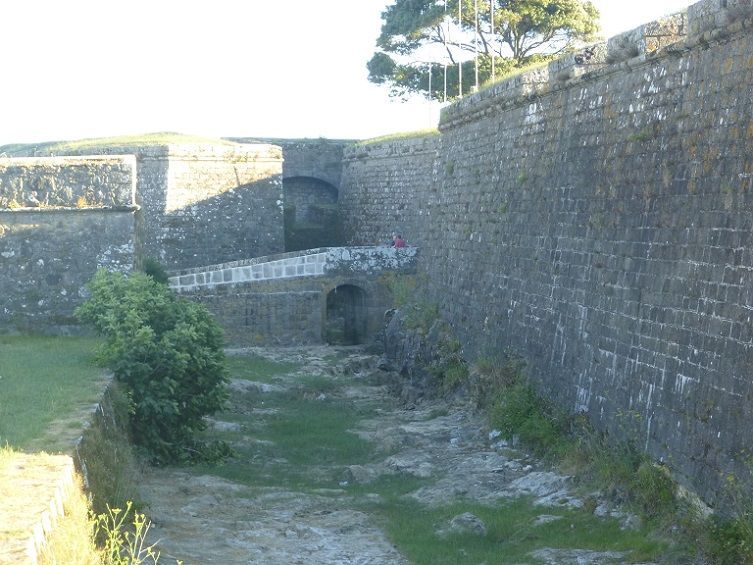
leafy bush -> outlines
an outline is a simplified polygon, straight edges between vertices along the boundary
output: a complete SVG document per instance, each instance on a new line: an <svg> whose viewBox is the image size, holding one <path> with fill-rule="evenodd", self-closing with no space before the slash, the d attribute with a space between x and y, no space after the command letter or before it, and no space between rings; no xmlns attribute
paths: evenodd
<svg viewBox="0 0 753 565"><path fill-rule="evenodd" d="M196 440L195 433L207 427L203 417L220 409L226 400L226 376L221 330L206 309L201 305L176 297L167 286L142 273L134 273L129 276L100 270L88 285L92 297L75 312L79 319L94 326L106 339L100 353L102 361L112 369L117 379L125 384L132 403L130 424L134 442L146 451L149 458L158 463L191 460L219 456L227 450L222 445L207 446Z"/></svg>

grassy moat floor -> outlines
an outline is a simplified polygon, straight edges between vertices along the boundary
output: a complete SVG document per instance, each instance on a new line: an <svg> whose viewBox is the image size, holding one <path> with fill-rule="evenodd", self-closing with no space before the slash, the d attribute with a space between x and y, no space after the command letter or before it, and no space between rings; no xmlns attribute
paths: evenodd
<svg viewBox="0 0 753 565"><path fill-rule="evenodd" d="M222 465L150 469L141 482L141 493L153 522L153 541L161 540L162 562L207 563L602 563L659 562L668 551L668 541L658 538L625 513L577 493L569 478L550 471L534 459L489 437L482 420L462 406L429 400L409 409L398 404L385 385L390 376L374 368L376 360L357 348L323 348L266 349L238 352L230 358L232 395L229 410L216 416L207 435L230 442L236 454Z"/></svg>
<svg viewBox="0 0 753 565"><path fill-rule="evenodd" d="M572 480L489 435L482 417L462 405L433 399L405 407L389 390L396 375L376 370L377 359L358 348L313 347L258 349L230 352L231 394L228 409L213 418L206 435L229 442L235 455L222 464L185 467L147 468L139 479L140 501L153 523L149 539L163 551L159 563L328 563L429 563L671 563L677 548L624 511L577 489ZM24 541L59 486L56 478L65 473L70 458L45 452L68 454L107 382L103 371L91 362L96 342L80 338L0 337L0 441L5 446L0 455L0 563L15 563L26 548L7 540ZM77 501L83 521L60 545L67 548L86 527L85 497ZM94 554L72 557L43 558L41 562L96 563Z"/></svg>

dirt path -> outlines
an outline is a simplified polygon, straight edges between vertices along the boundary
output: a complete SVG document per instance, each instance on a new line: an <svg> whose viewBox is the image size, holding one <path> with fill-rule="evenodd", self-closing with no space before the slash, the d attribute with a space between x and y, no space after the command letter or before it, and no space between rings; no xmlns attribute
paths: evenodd
<svg viewBox="0 0 753 565"><path fill-rule="evenodd" d="M284 564L519 563L608 563L640 560L640 555L656 556L657 546L637 548L645 537L633 519L597 500L596 511L585 511L568 478L551 472L486 432L482 420L465 409L435 401L408 411L397 404L384 384L390 377L374 368L377 360L353 348L259 349L232 357L232 407L213 422L212 435L230 441L237 455L222 466L148 470L142 482L142 493L153 522L153 540L159 539L163 562L242 564L251 563Z"/></svg>

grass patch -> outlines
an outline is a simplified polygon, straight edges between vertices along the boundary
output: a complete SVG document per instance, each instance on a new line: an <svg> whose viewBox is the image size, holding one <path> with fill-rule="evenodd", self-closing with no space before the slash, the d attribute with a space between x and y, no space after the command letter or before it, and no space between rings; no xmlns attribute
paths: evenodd
<svg viewBox="0 0 753 565"><path fill-rule="evenodd" d="M40 565L70 564L85 565L99 565L102 561L94 543L93 529L89 514L89 505L78 475L72 491L64 503L64 515L48 537L39 558Z"/></svg>
<svg viewBox="0 0 753 565"><path fill-rule="evenodd" d="M53 152L61 152L100 148L110 146L142 146L176 144L184 143L191 144L236 145L235 143L218 138L213 138L173 132L155 132L148 133L98 138L90 138L58 142L54 142L48 145L46 149Z"/></svg>
<svg viewBox="0 0 753 565"><path fill-rule="evenodd" d="M431 510L411 500L395 501L383 508L382 518L383 524L391 539L410 560L416 564L495 563L535 563L529 554L536 549L547 547L562 549L587 549L595 551L624 551L630 561L654 558L663 551L665 544L650 538L645 531L622 531L617 520L604 520L578 510L546 509L535 507L530 499L520 498L494 506L486 506L470 503L456 503ZM444 538L438 536L436 530L449 523L452 518L468 511L481 519L486 527L486 535L452 534ZM535 518L544 513L560 517L555 521L540 525L534 525Z"/></svg>
<svg viewBox="0 0 753 565"><path fill-rule="evenodd" d="M130 147L176 144L207 144L228 146L237 144L228 140L173 132L154 132L148 133L97 138L88 138L76 140L50 141L26 144L11 144L0 146L0 153L5 153L11 156L30 156L34 154L47 153L60 154L90 150L98 150L109 146Z"/></svg>
<svg viewBox="0 0 753 565"><path fill-rule="evenodd" d="M321 468L329 467L339 470L348 465L363 463L371 459L373 449L371 445L350 431L360 419L370 415L370 409L356 406L352 403L333 397L341 385L332 377L305 375L297 378L291 390L283 392L264 392L254 389L232 395L230 410L216 415L216 419L239 424L241 431L210 431L211 436L229 442L235 454L221 465L198 465L197 471L214 475L251 486L276 486L305 490L321 488L337 488L340 478L337 471L318 473L312 470L312 463ZM261 382L280 381L282 375L298 369L299 364L274 362L258 356L229 357L231 377ZM248 411L247 406L253 406L266 412L262 418Z"/></svg>
<svg viewBox="0 0 753 565"><path fill-rule="evenodd" d="M376 137L360 141L355 144L358 146L371 145L375 144L408 139L414 139L438 136L440 132L435 128L428 128L426 129L409 131L405 132L399 132Z"/></svg>
<svg viewBox="0 0 753 565"><path fill-rule="evenodd" d="M68 422L63 427L76 429L71 423L71 415L82 412L77 422L82 426L89 413L86 409L98 401L106 382L104 370L93 363L93 355L98 341L90 338L23 336L0 336L0 440L0 444L7 443L16 448L54 449L61 447L54 437L44 438L45 433L56 422Z"/></svg>
<svg viewBox="0 0 753 565"><path fill-rule="evenodd" d="M226 359L227 366L232 378L260 382L271 382L277 377L293 371L299 368L299 364L291 362L281 362L270 360L261 356L250 355L248 356L228 356Z"/></svg>

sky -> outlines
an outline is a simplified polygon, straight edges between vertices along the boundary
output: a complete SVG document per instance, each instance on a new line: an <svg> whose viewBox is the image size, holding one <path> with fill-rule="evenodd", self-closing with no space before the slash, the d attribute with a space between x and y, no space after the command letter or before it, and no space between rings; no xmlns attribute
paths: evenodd
<svg viewBox="0 0 753 565"><path fill-rule="evenodd" d="M22 0L3 3L0 21L0 145L167 131L214 137L288 137L367 138L391 133L436 127L439 112L438 105L417 97L404 103L389 97L387 89L368 82L366 64L374 52L381 25L380 14L392 0L146 0ZM605 38L686 7L691 0L593 0L602 13L602 27Z"/></svg>

